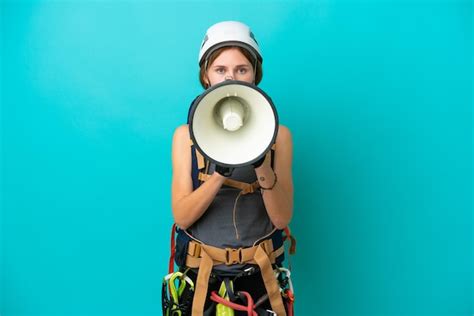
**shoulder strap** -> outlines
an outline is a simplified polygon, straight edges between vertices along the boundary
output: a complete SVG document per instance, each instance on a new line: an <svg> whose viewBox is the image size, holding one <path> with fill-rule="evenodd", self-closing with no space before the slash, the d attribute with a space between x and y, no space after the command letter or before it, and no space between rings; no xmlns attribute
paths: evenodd
<svg viewBox="0 0 474 316"><path fill-rule="evenodd" d="M200 185L202 183L202 179L200 179L199 175L204 172L207 174L209 165L209 163L204 157L196 148L190 139L190 146L192 162L191 163L191 173L193 184L193 190L197 189Z"/></svg>
<svg viewBox="0 0 474 316"><path fill-rule="evenodd" d="M198 176L199 176L199 171L202 167L201 165L203 161L203 158L201 154L196 150L195 146L191 140L190 139L191 159L192 157L191 168L191 173L193 185L193 190L197 189L199 187L200 183ZM188 125L190 122L190 116L192 108L199 96L198 96L194 98L194 99L191 103L188 110L187 123Z"/></svg>
<svg viewBox="0 0 474 316"><path fill-rule="evenodd" d="M191 156L192 160L191 167L191 173L193 185L193 190L196 190L199 186L200 185L199 178L199 170L198 165L197 150L196 150L194 145L192 145L190 146L191 152Z"/></svg>

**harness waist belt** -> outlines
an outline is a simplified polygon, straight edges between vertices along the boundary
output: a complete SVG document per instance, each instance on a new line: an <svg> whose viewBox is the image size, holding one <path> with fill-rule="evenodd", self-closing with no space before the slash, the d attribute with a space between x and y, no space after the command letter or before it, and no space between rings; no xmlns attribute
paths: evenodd
<svg viewBox="0 0 474 316"><path fill-rule="evenodd" d="M262 247L265 252L268 256L271 263L275 263L275 259L279 256L284 253L284 246L282 246L276 250L273 250L273 245L270 238L255 246L246 248L219 248L199 243L191 240L188 245L188 250L186 262L186 266L193 268L199 268L201 261L201 255L204 250L213 260L213 265L225 264L227 265L247 263L252 264L258 264L254 259L256 251L259 246Z"/></svg>

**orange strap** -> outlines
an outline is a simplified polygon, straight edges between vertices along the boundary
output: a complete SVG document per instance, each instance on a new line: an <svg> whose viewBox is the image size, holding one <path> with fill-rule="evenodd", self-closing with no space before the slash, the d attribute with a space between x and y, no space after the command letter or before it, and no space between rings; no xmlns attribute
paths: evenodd
<svg viewBox="0 0 474 316"><path fill-rule="evenodd" d="M201 259L200 263L196 282L195 291L192 307L192 316L202 316L203 314L208 288L209 279L212 269L213 265L213 261L211 257L203 250L201 254Z"/></svg>
<svg viewBox="0 0 474 316"><path fill-rule="evenodd" d="M227 178L224 183L224 185L239 189L242 191L242 194L254 193L255 192L260 188L259 182L257 181L250 183L243 182ZM211 177L211 175L200 172L198 178L200 180L205 182L206 181Z"/></svg>
<svg viewBox="0 0 474 316"><path fill-rule="evenodd" d="M292 235L288 226L284 228L285 234L284 240L290 239L290 243L289 254L291 255L295 254L296 250L296 240L293 235Z"/></svg>
<svg viewBox="0 0 474 316"><path fill-rule="evenodd" d="M280 293L280 288L272 268L271 263L268 256L260 243L259 246L255 254L254 258L260 268L262 276L272 309L277 315L285 316L286 312L283 303L282 297Z"/></svg>
<svg viewBox="0 0 474 316"><path fill-rule="evenodd" d="M200 170L204 168L205 166L205 162L204 158L201 153L197 150L196 149L196 154L198 170Z"/></svg>
<svg viewBox="0 0 474 316"><path fill-rule="evenodd" d="M283 254L284 250L284 245L274 251L271 239L267 239L258 245L252 247L233 249L235 248L220 248L207 245L191 240L188 244L188 251L186 259L186 266L190 268L197 268L201 266L202 253L205 253L213 259L213 265L223 264L227 265L247 263L253 264L257 264L254 258L257 250L259 246L264 248L271 263L275 262L276 258Z"/></svg>

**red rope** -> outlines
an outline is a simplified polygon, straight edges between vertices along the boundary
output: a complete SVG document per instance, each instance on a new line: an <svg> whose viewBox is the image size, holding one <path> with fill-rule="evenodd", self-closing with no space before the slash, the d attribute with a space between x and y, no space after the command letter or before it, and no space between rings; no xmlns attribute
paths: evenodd
<svg viewBox="0 0 474 316"><path fill-rule="evenodd" d="M176 251L175 238L176 224L174 223L172 227L171 235L170 248L169 270L169 274L170 273L174 272L174 260Z"/></svg>
<svg viewBox="0 0 474 316"><path fill-rule="evenodd" d="M286 290L285 292L288 298L287 303L288 312L287 316L293 316L294 312L294 295L290 290Z"/></svg>
<svg viewBox="0 0 474 316"><path fill-rule="evenodd" d="M234 303L223 298L219 296L216 292L217 291L212 291L210 297L212 301L222 304L231 308L235 310L243 311L247 311L248 316L258 316L258 315L254 310L254 303L252 298L248 292L240 291L240 293L244 294L246 297L248 302L247 306Z"/></svg>

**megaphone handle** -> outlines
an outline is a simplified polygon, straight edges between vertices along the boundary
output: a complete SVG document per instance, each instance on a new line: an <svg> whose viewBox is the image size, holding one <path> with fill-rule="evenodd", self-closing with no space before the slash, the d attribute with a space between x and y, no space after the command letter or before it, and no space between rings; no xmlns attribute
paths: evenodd
<svg viewBox="0 0 474 316"><path fill-rule="evenodd" d="M215 172L216 172L225 177L230 177L232 175L234 168L226 167L216 164L215 167Z"/></svg>

